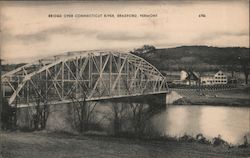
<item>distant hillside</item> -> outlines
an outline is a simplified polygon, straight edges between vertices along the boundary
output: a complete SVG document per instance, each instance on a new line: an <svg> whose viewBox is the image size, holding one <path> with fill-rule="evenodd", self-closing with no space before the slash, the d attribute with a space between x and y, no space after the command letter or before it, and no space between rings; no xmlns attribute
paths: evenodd
<svg viewBox="0 0 250 158"><path fill-rule="evenodd" d="M5 73L13 70L24 65L24 63L19 63L21 64L11 64L1 65L2 73L3 75Z"/></svg>
<svg viewBox="0 0 250 158"><path fill-rule="evenodd" d="M249 48L233 47L221 48L217 47L199 46L184 46L173 48L157 49L153 46L146 45L141 48L137 49L131 52L145 59L155 66L160 70L165 71L175 71L192 69L192 70L200 72L223 70L229 71L233 70L234 71L240 71L240 69L242 62L248 62L248 65L250 65L250 57ZM5 72L10 71L14 69L23 65L23 63L21 64L2 65L2 71Z"/></svg>
<svg viewBox="0 0 250 158"><path fill-rule="evenodd" d="M250 58L249 57L249 48L231 47L223 48L203 46L183 46L174 48L156 49L150 49L149 51L141 53L137 51L133 53L140 56L148 61L159 69L162 70L174 70L178 71L182 69L192 69L196 71L215 71L219 69L227 69L225 70L235 69L239 68L242 62L249 62Z"/></svg>

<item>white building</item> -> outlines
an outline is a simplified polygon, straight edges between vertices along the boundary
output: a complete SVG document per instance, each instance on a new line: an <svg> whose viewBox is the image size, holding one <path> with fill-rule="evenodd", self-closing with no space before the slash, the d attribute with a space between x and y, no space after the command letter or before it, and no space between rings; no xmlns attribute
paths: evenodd
<svg viewBox="0 0 250 158"><path fill-rule="evenodd" d="M200 81L202 85L213 85L214 80L214 76L208 75L206 76L202 76L200 77Z"/></svg>
<svg viewBox="0 0 250 158"><path fill-rule="evenodd" d="M221 71L218 71L217 73L213 75L209 75L200 77L201 84L204 85L216 85L217 83L217 85L221 84L219 85L223 84L227 84L228 80L227 76Z"/></svg>
<svg viewBox="0 0 250 158"><path fill-rule="evenodd" d="M226 75L221 71L217 72L214 76L214 84L227 84L228 80Z"/></svg>
<svg viewBox="0 0 250 158"><path fill-rule="evenodd" d="M180 81L182 81L186 80L187 76L188 78L188 73L186 71L182 70L180 73Z"/></svg>
<svg viewBox="0 0 250 158"><path fill-rule="evenodd" d="M182 70L180 73L180 80L173 80L174 85L175 84L186 85L197 85L199 80L199 75L195 72L189 71L191 72L189 72Z"/></svg>

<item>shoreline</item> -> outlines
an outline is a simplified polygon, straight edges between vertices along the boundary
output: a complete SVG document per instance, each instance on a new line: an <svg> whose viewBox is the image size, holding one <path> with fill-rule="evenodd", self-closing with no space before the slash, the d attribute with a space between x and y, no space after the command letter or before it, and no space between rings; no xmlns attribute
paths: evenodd
<svg viewBox="0 0 250 158"><path fill-rule="evenodd" d="M211 144L207 144L201 143L188 136L185 136L179 139L166 137L162 137L146 139L119 137L106 135L76 134L71 134L67 133L39 131L40 132L1 132L1 147L0 156L7 158L22 157L33 158L35 154L37 158L56 157L104 157L114 157L118 158L123 157L142 157L149 158L153 156L153 155L160 158L180 158L184 157L188 158L203 157L212 158L245 157L249 156L250 151L250 147L249 145L245 147L220 145L214 146Z"/></svg>
<svg viewBox="0 0 250 158"><path fill-rule="evenodd" d="M218 90L214 91L207 90L202 91L202 93L196 90L180 89L178 89L172 90L178 93L181 97L173 102L174 105L204 105L219 106L246 107L250 107L250 103L249 88L245 88L245 89L222 90Z"/></svg>
<svg viewBox="0 0 250 158"><path fill-rule="evenodd" d="M172 105L187 105L185 106L191 105L204 106L208 105L213 106L220 106L237 107L250 107L250 104L248 99L240 99L231 98L233 99L225 98L197 98L188 98L185 97L178 99L172 103L174 104Z"/></svg>

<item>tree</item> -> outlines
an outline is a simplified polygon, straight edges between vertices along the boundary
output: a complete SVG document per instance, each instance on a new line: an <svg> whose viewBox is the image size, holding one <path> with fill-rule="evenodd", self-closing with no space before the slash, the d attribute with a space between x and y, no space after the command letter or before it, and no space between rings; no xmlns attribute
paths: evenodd
<svg viewBox="0 0 250 158"><path fill-rule="evenodd" d="M80 89L82 89L78 91L82 92L80 97L76 91L76 86L74 87L72 87L71 92L69 96L72 102L73 106L74 127L81 133L89 130L90 128L91 123L93 120L93 116L94 110L97 104L97 102L91 102L87 101L87 95L90 90L84 83L85 82L79 82L78 84ZM75 91L75 94L74 92Z"/></svg>
<svg viewBox="0 0 250 158"><path fill-rule="evenodd" d="M248 79L250 72L250 62L249 58L243 58L239 57L240 65L241 65L241 69L245 77L245 84L248 84Z"/></svg>
<svg viewBox="0 0 250 158"><path fill-rule="evenodd" d="M138 48L133 51L134 54L140 54L147 53L148 52L157 49L152 45L144 45L140 48Z"/></svg>
<svg viewBox="0 0 250 158"><path fill-rule="evenodd" d="M10 106L5 98L2 98L2 106L1 121L2 122L1 129L7 130L10 129L15 129L16 127L16 108Z"/></svg>
<svg viewBox="0 0 250 158"><path fill-rule="evenodd" d="M32 112L31 122L32 122L33 127L30 128L33 128L35 130L42 130L46 128L47 120L49 116L50 111L50 107L48 103L48 92L46 88L46 86L44 86L44 81L38 81L37 85L38 86L34 88L35 92L35 97L34 95L35 100L35 104L34 107L28 107Z"/></svg>
<svg viewBox="0 0 250 158"><path fill-rule="evenodd" d="M143 134L145 130L146 123L147 117L145 111L145 105L140 103L130 103L130 107L132 111L132 125L134 130L134 134L135 132L136 136L139 136Z"/></svg>
<svg viewBox="0 0 250 158"><path fill-rule="evenodd" d="M122 126L125 119L128 115L128 105L127 105L124 103L119 103L121 104L116 103L112 103L112 112L113 118L112 116L113 120L113 127L114 135L118 135L120 134L122 130Z"/></svg>
<svg viewBox="0 0 250 158"><path fill-rule="evenodd" d="M3 107L3 101L2 86L2 60L0 56L0 132L2 128L2 107L3 109L2 105Z"/></svg>
<svg viewBox="0 0 250 158"><path fill-rule="evenodd" d="M35 131L36 130L42 130L46 128L47 120L50 112L49 109L49 104L48 106L47 101L40 101L43 99L39 98L36 100L36 104L33 112L32 119Z"/></svg>
<svg viewBox="0 0 250 158"><path fill-rule="evenodd" d="M74 120L74 126L77 128L80 133L87 131L90 129L91 122L93 121L92 118L94 110L97 104L97 102L87 102L85 97L84 100L80 101L80 100L76 98L72 98L73 107L74 111L73 110Z"/></svg>

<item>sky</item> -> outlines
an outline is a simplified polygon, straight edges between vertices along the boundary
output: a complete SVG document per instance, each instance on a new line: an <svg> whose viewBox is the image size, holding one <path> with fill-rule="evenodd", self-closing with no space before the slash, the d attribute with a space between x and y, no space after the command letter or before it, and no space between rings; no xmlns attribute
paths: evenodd
<svg viewBox="0 0 250 158"><path fill-rule="evenodd" d="M187 45L203 45L223 47L249 47L249 0L205 1L196 1L147 1L127 2L121 1L69 2L64 2L60 1L52 2L0 2L1 51L1 57L7 63L17 63L36 58L40 58L72 51L80 50L107 49L130 50L140 47L145 44L153 45L158 48L166 48ZM102 17L75 17L79 14L102 14ZM136 14L138 17L117 17L118 14ZM140 14L154 15L154 17L140 17ZM50 14L60 14L62 17L49 17ZM113 14L115 17L104 17L104 14ZM73 17L64 17L67 14L73 15Z"/></svg>

